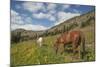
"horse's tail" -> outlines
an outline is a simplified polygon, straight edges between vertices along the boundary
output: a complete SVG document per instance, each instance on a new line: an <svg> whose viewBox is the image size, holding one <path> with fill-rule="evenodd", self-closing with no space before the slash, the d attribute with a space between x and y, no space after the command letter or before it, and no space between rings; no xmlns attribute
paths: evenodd
<svg viewBox="0 0 100 67"><path fill-rule="evenodd" d="M81 52L82 56L82 59L86 58L85 57L85 37L86 36L82 35L82 42L81 40L82 44L82 54Z"/></svg>

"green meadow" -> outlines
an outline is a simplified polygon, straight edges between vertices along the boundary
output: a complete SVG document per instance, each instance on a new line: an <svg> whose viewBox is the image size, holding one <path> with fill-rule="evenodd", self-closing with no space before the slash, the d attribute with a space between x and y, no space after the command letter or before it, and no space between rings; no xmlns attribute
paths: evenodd
<svg viewBox="0 0 100 67"><path fill-rule="evenodd" d="M72 58L73 53L70 51L64 51L64 53L62 54L57 54L56 56L53 46L56 39L59 35L56 35L44 37L44 38L42 46L43 47L39 47L39 45L37 45L36 40L30 40L17 43L11 44L11 64L12 66L25 65L32 65L47 64L51 64L66 63L75 62L90 61L94 61L95 59L95 42L94 37L95 39L94 27L92 26L88 26L86 27L82 29L81 29L85 35L86 43L85 41L86 52L85 56L85 60L80 59ZM72 47L66 47L66 49L70 49Z"/></svg>

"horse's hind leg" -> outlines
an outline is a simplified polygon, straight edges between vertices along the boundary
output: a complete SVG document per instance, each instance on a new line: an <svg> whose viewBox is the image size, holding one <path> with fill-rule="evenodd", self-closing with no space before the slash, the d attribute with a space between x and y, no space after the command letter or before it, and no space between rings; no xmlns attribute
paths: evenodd
<svg viewBox="0 0 100 67"><path fill-rule="evenodd" d="M75 57L76 52L75 49L75 44L73 44L72 47L73 52L72 57L73 60Z"/></svg>
<svg viewBox="0 0 100 67"><path fill-rule="evenodd" d="M75 52L78 60L79 59L81 58L81 54L80 45L77 45L75 49Z"/></svg>
<svg viewBox="0 0 100 67"><path fill-rule="evenodd" d="M80 58L80 48L77 43L75 43L72 45L73 53L73 58Z"/></svg>
<svg viewBox="0 0 100 67"><path fill-rule="evenodd" d="M75 43L72 45L73 55L77 52L76 51L75 48L76 50Z"/></svg>
<svg viewBox="0 0 100 67"><path fill-rule="evenodd" d="M80 45L79 47L78 45L78 57L80 60L81 56Z"/></svg>

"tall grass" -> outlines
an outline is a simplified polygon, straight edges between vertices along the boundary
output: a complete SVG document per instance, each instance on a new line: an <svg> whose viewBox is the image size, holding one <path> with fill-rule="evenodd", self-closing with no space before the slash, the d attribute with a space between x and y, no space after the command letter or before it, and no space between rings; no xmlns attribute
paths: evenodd
<svg viewBox="0 0 100 67"><path fill-rule="evenodd" d="M40 47L37 45L35 40L31 40L22 42L15 44L11 44L11 65L15 65L13 66L20 65L30 65L45 64L50 64L63 63L76 62L83 61L85 60L79 59L74 59L72 58L73 54L74 53L65 51L61 56L61 54L57 54L56 56L54 49L53 50L53 45L56 39L59 35L54 35L56 36L49 36L44 38L43 46L41 47ZM94 46L95 48L94 43L94 30L90 30L84 29L83 31L85 32L86 40L86 50L85 61L94 61L95 59L95 57ZM70 47L65 47L68 48Z"/></svg>

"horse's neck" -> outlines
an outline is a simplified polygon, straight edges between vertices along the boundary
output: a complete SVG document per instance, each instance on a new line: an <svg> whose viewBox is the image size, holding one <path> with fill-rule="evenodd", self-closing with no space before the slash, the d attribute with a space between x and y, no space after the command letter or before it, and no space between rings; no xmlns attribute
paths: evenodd
<svg viewBox="0 0 100 67"><path fill-rule="evenodd" d="M68 32L64 32L61 36L62 37L64 37L68 35Z"/></svg>
<svg viewBox="0 0 100 67"><path fill-rule="evenodd" d="M63 39L68 41L69 39L70 41L70 32L65 32L62 37L63 37Z"/></svg>

